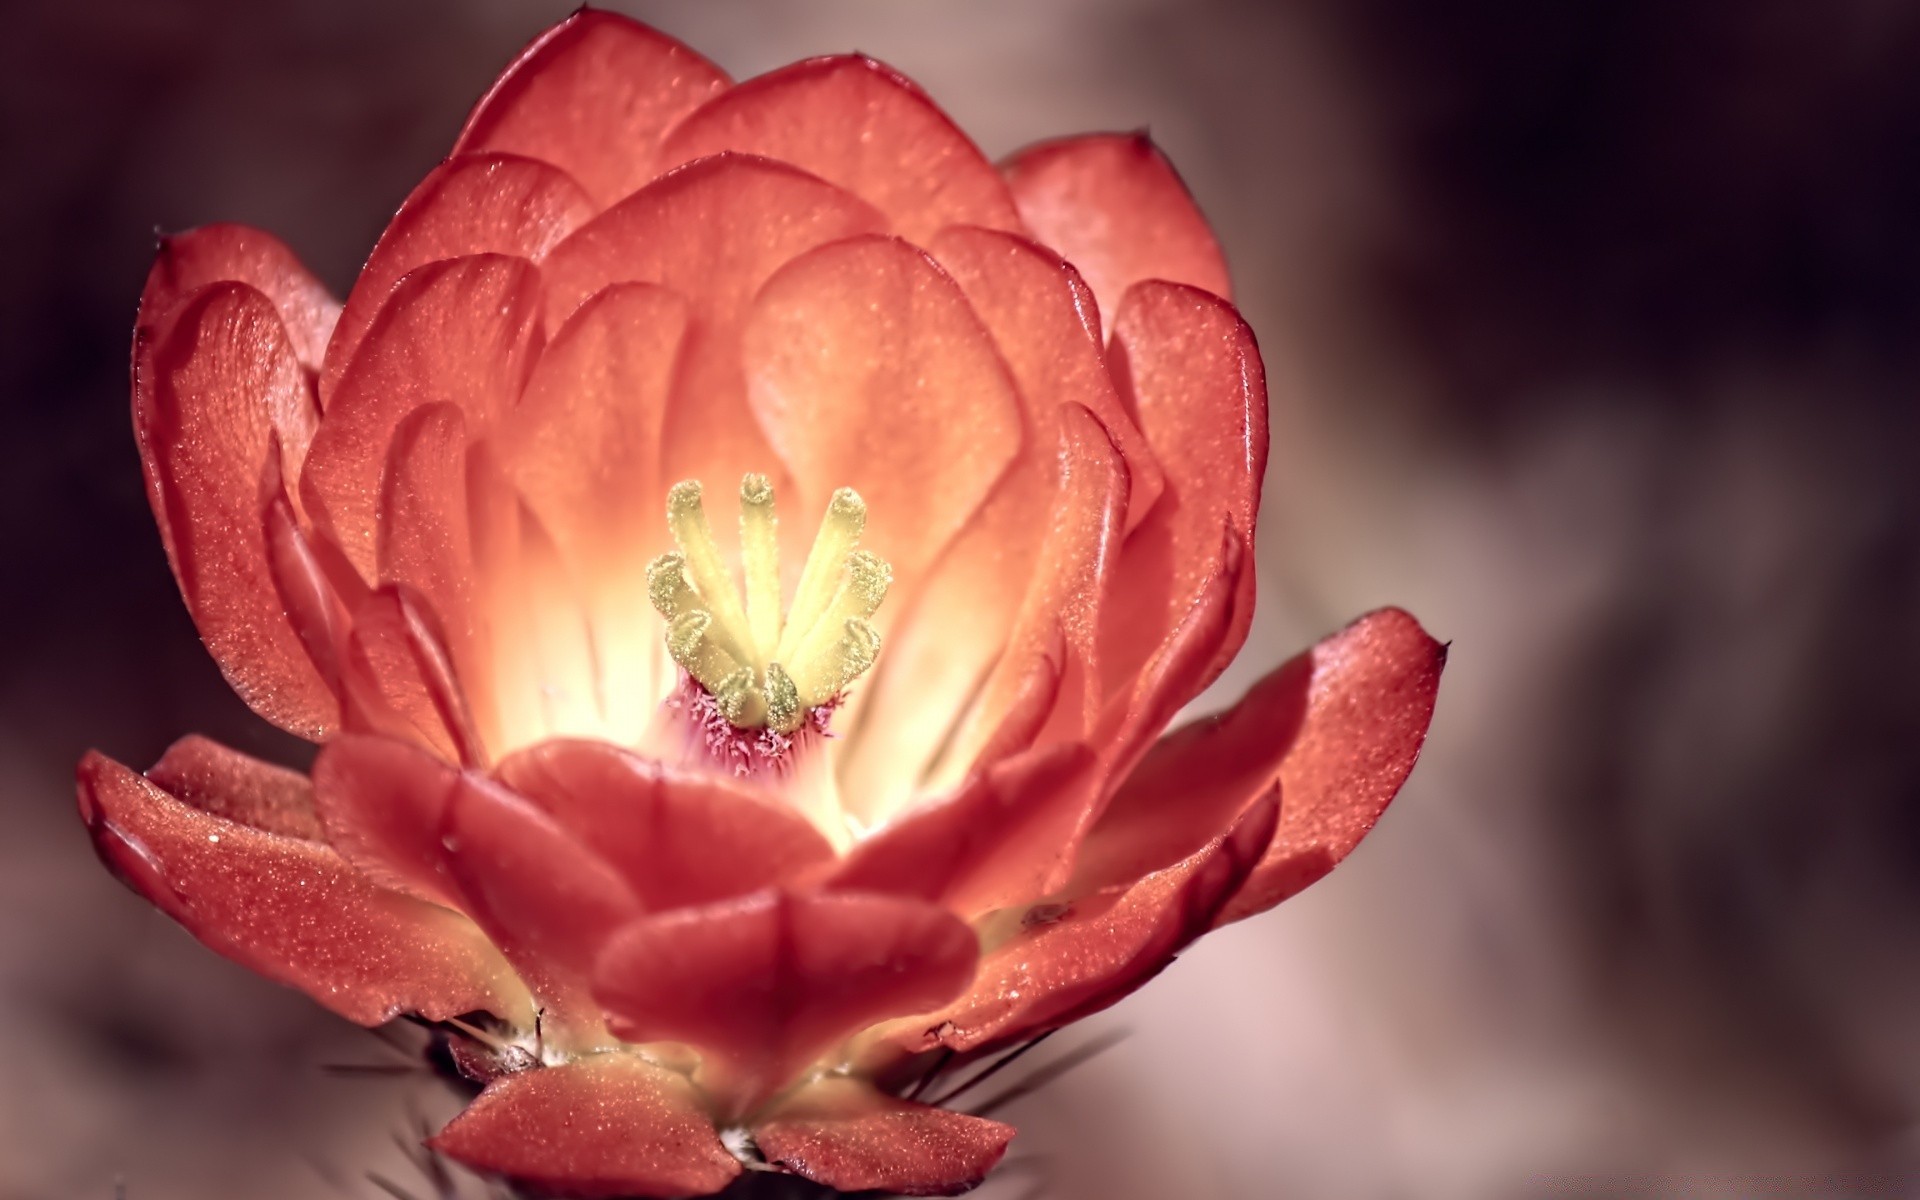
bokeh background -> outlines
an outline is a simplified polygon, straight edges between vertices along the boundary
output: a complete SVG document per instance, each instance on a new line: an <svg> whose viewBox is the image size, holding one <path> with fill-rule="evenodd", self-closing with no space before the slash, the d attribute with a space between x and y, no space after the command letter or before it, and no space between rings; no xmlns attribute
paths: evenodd
<svg viewBox="0 0 1920 1200"><path fill-rule="evenodd" d="M1029 1061L1124 1028L1124 1042L1008 1110L1023 1131L994 1199L1920 1195L1920 427L1920 7L1894 0L677 0L623 4L743 77L811 53L861 48L913 74L993 156L1057 132L1147 126L1217 223L1273 381L1274 446L1261 550L1262 614L1222 700L1300 645L1377 604L1405 604L1454 647L1427 756L1375 835L1332 877L1275 913L1208 939L1144 992ZM235 701L195 641L147 516L126 415L126 342L155 231L232 218L278 231L342 294L387 215L449 143L467 107L518 46L567 9L563 0L12 0L0 44L0 406L0 782L0 1196L7 1200L381 1197L368 1171L424 1193L396 1143L441 1101L407 1076L328 1074L327 1064L394 1062L379 1042L204 951L96 868L71 807L71 764L89 744L138 765L188 729L291 762L299 752Z"/></svg>

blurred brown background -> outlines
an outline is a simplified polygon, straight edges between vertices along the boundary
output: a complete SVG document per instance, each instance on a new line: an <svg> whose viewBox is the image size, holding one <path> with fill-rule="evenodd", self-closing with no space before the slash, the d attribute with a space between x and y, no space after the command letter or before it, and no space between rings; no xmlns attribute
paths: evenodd
<svg viewBox="0 0 1920 1200"><path fill-rule="evenodd" d="M1277 912L1209 940L1143 993L1051 1050L1124 1026L1127 1042L1015 1108L1017 1166L984 1196L1177 1198L1920 1195L1920 959L1915 956L1920 897L1920 421L1920 8L1897 0L1214 0L680 0L626 5L743 77L810 53L861 48L915 75L994 156L1060 131L1149 126L1218 225L1273 378L1275 441L1262 549L1263 616L1226 689L1372 605L1402 603L1455 645L1427 758L1376 834L1333 878ZM88 744L140 765L193 728L267 756L298 753L232 699L193 638L147 515L126 416L125 345L154 230L236 218L278 231L341 292L389 212L450 141L466 108L518 46L568 7L529 0L12 0L0 49L0 262L0 501L6 649L0 663L0 1199L179 1200L378 1197L369 1169L409 1183L395 1140L430 1087L324 1075L324 1063L383 1061L378 1042L202 950L96 868L71 808L71 764Z"/></svg>

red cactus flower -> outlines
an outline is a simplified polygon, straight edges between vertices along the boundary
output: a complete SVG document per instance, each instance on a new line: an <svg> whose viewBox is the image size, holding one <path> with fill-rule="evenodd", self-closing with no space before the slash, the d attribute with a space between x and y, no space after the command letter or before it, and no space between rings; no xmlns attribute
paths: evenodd
<svg viewBox="0 0 1920 1200"><path fill-rule="evenodd" d="M1027 150L996 170L913 83L862 56L808 60L737 85L689 49L621 17L584 10L544 34L505 72L383 234L342 306L269 234L224 224L166 239L143 295L134 340L134 418L153 509L185 601L229 681L262 717L323 745L310 779L189 737L143 775L95 754L80 766L81 809L103 860L210 947L358 1021L459 1021L456 1057L485 1090L432 1144L471 1166L567 1194L664 1196L715 1192L752 1164L846 1190L952 1193L980 1181L1013 1136L1005 1125L902 1097L929 1066L1008 1048L1116 1002L1206 930L1268 908L1327 872L1370 827L1414 765L1445 653L1404 612L1378 611L1277 669L1224 716L1161 732L1240 648L1253 611L1252 540L1267 439L1262 367L1208 228L1166 160L1141 136L1081 136ZM739 535L713 530L739 480Z"/></svg>

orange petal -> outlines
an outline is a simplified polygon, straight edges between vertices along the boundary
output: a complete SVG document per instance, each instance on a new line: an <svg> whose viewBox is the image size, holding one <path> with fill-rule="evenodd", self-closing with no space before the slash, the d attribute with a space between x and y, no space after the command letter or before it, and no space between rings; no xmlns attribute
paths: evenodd
<svg viewBox="0 0 1920 1200"><path fill-rule="evenodd" d="M349 733L334 737L321 750L313 765L313 799L330 845L358 870L380 884L457 910L463 907L459 888L447 872L440 832L459 772L445 761L414 745L385 737Z"/></svg>
<svg viewBox="0 0 1920 1200"><path fill-rule="evenodd" d="M373 1026L406 1012L437 1020L482 1009L520 1020L530 1017L524 991L476 926L458 914L376 886L322 844L253 829L190 806L116 762L91 752L79 767L79 804L99 855L125 881L212 949L268 978L300 989L347 1019Z"/></svg>
<svg viewBox="0 0 1920 1200"><path fill-rule="evenodd" d="M769 470L771 454L747 411L740 359L740 326L753 295L777 268L800 253L831 240L884 229L884 217L854 196L784 164L738 155L723 155L690 164L658 180L596 218L555 250L546 264L549 327L556 327L592 295L613 282L649 282L664 285L690 300L692 321L664 427L666 476L671 481L697 477L715 488L728 488L746 472Z"/></svg>
<svg viewBox="0 0 1920 1200"><path fill-rule="evenodd" d="M377 568L376 530L381 474L395 427L411 411L434 402L452 404L481 429L515 401L539 348L538 274L525 260L490 254L431 263L408 274L393 288L336 387L306 460L300 489L308 511L365 577L374 578Z"/></svg>
<svg viewBox="0 0 1920 1200"><path fill-rule="evenodd" d="M888 1096L853 1078L826 1078L803 1089L752 1130L763 1156L774 1166L841 1192L876 1191L905 1196L956 1195L977 1186L1000 1160L1016 1130L1002 1123Z"/></svg>
<svg viewBox="0 0 1920 1200"><path fill-rule="evenodd" d="M724 151L745 152L790 163L858 195L886 214L895 232L923 245L945 225L970 224L1017 231L1022 227L1007 186L965 134L910 80L887 66L861 55L840 55L795 63L738 85L699 108L666 138L661 163L676 164Z"/></svg>
<svg viewBox="0 0 1920 1200"><path fill-rule="evenodd" d="M703 908L677 910L643 918L616 935L599 962L594 987L616 1034L632 1042L684 1041L708 1050L714 1085L741 1111L785 1084L796 1072L859 1029L884 1018L930 1009L951 1000L970 980L978 950L973 932L949 912L917 902L874 895L775 891Z"/></svg>
<svg viewBox="0 0 1920 1200"><path fill-rule="evenodd" d="M1022 150L1003 166L1023 220L1041 241L1057 250L1086 277L1105 312L1113 313L1130 286L1153 278L1190 285L1223 297L1231 296L1225 260L1209 226L1171 164L1145 134L1096 134L1051 141Z"/></svg>
<svg viewBox="0 0 1920 1200"><path fill-rule="evenodd" d="M146 774L149 780L179 800L213 816L279 836L318 841L324 838L315 809L313 788L306 776L235 751L200 735L190 735L175 742Z"/></svg>
<svg viewBox="0 0 1920 1200"><path fill-rule="evenodd" d="M333 544L303 528L271 459L261 485L265 501L262 517L267 569L289 623L326 686L345 703L345 666L351 612L366 600L367 585Z"/></svg>
<svg viewBox="0 0 1920 1200"><path fill-rule="evenodd" d="M360 732L373 732L419 742L449 760L471 765L486 761L486 752L475 731L472 715L436 619L421 599L404 585L387 585L370 594L354 615L345 667L349 729Z"/></svg>
<svg viewBox="0 0 1920 1200"><path fill-rule="evenodd" d="M892 564L899 600L910 607L915 587L933 560L974 513L1021 446L1021 415L1016 393L990 337L956 285L922 252L898 240L870 237L845 240L813 251L782 268L759 293L743 341L752 408L770 443L793 474L801 512L822 513L834 488L850 485L866 500L870 512L863 544Z"/></svg>
<svg viewBox="0 0 1920 1200"><path fill-rule="evenodd" d="M331 410L343 377L370 328L402 277L427 264L475 255L498 254L537 262L567 235L593 215L595 208L571 177L551 165L530 159L490 155L452 158L436 167L410 194L386 228L356 280L327 351L320 381L321 404Z"/></svg>
<svg viewBox="0 0 1920 1200"><path fill-rule="evenodd" d="M1252 541L1268 446L1265 375L1252 334L1231 306L1205 291L1150 281L1130 289L1117 314L1109 358L1114 377L1131 401L1166 473L1166 492L1125 545L1115 591L1129 602L1115 608L1103 631L1109 687L1121 686L1192 604L1216 558L1223 521L1241 540ZM1229 658L1243 641L1252 614L1253 574L1247 573L1224 655Z"/></svg>
<svg viewBox="0 0 1920 1200"><path fill-rule="evenodd" d="M726 1150L686 1079L628 1053L616 1052L589 1056L560 1066L534 1069L500 1077L428 1144L434 1150L477 1170L503 1175L532 1188L581 1197L673 1197L706 1195L720 1190L740 1173L740 1163Z"/></svg>
<svg viewBox="0 0 1920 1200"><path fill-rule="evenodd" d="M231 684L259 714L288 730L314 739L338 721L337 700L315 668L286 615L267 565L260 496L261 478L277 445L294 454L312 435L315 414L308 382L269 298L242 283L208 285L175 309L149 350L136 356L135 424L152 503L175 575L203 639Z"/></svg>
<svg viewBox="0 0 1920 1200"><path fill-rule="evenodd" d="M1217 919L1222 924L1267 910L1332 870L1372 827L1414 768L1430 722L1448 647L1431 639L1412 616L1396 608L1372 613L1317 646L1309 653L1310 675L1305 684L1305 714L1277 766L1285 800L1279 829L1254 873ZM1219 724L1181 739L1168 753L1190 764L1203 755L1212 761L1205 788L1230 795L1255 775L1273 770L1271 751L1260 739L1262 728L1284 720L1298 703L1280 684L1277 697L1263 683L1240 706L1249 709L1258 695L1260 706L1241 716L1238 708Z"/></svg>
<svg viewBox="0 0 1920 1200"><path fill-rule="evenodd" d="M215 223L161 238L158 252L141 296L136 330L153 332L178 303L202 286L225 281L244 283L268 297L277 312L297 357L308 368L318 368L341 306L283 242L269 233L238 223Z"/></svg>
<svg viewBox="0 0 1920 1200"><path fill-rule="evenodd" d="M1230 831L1180 864L1142 879L1129 888L1087 896L1063 906L1043 906L1029 912L1021 932L986 955L973 988L954 1005L925 1019L925 1047L940 1044L963 1052L1022 1039L1073 1022L1118 1002L1169 965L1176 954L1210 927L1218 911L1241 886L1271 838L1277 819L1277 795L1249 809Z"/></svg>
<svg viewBox="0 0 1920 1200"><path fill-rule="evenodd" d="M1073 833L1091 799L1095 763L1092 751L1077 743L1016 756L968 779L951 794L931 800L898 817L857 844L826 883L830 888L907 896L935 903L969 916L1046 894L1063 882Z"/></svg>
<svg viewBox="0 0 1920 1200"><path fill-rule="evenodd" d="M603 208L637 189L658 173L658 144L664 132L730 82L723 72L680 42L619 14L582 8L541 35L510 65L472 112L454 147L454 155L495 150L544 160L570 173Z"/></svg>
<svg viewBox="0 0 1920 1200"><path fill-rule="evenodd" d="M512 755L499 764L495 773L504 783L546 811L581 842L597 849L624 877L648 910L705 905L783 882L833 858L833 849L804 817L720 778L678 772L606 742L564 739L545 742Z"/></svg>

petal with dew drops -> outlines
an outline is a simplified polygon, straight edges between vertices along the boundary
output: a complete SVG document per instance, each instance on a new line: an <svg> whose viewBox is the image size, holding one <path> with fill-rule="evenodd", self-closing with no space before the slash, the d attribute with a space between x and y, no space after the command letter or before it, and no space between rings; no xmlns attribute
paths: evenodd
<svg viewBox="0 0 1920 1200"><path fill-rule="evenodd" d="M1217 919L1220 925L1267 910L1328 873L1369 831L1415 767L1431 718L1448 647L1432 639L1412 616L1395 608L1368 615L1310 651L1305 712L1277 767L1285 798L1280 825L1260 864ZM1215 758L1203 786L1230 794L1273 766L1257 733L1272 717L1258 709L1241 716L1238 708L1224 720L1171 746L1168 755L1190 763L1201 754ZM1286 693L1262 695L1262 684L1241 703L1277 707L1282 721L1296 701Z"/></svg>
<svg viewBox="0 0 1920 1200"><path fill-rule="evenodd" d="M989 335L954 282L924 253L899 240L863 236L819 248L786 265L759 293L743 341L751 407L774 450L792 473L803 512L823 512L834 489L850 485L870 509L862 544L892 564L896 592L906 608L931 562L975 512L1022 444L1021 409L1012 383Z"/></svg>
<svg viewBox="0 0 1920 1200"><path fill-rule="evenodd" d="M260 516L262 477L278 444L282 455L307 444L315 418L311 390L270 299L243 283L217 283L202 289L176 308L139 364L145 378L135 380L135 424L150 496L175 576L203 639L230 683L257 713L289 731L314 739L338 722L338 703L289 623L266 562L265 533ZM272 464L276 471L293 466L283 461Z"/></svg>
<svg viewBox="0 0 1920 1200"><path fill-rule="evenodd" d="M298 988L333 1011L360 1024L376 1025L402 1013L416 1013L434 1021L482 1009L516 1020L531 1019L526 994L504 961L472 923L457 913L376 886L323 844L274 834L235 823L188 805L121 765L94 752L79 767L79 805L99 855L126 882L213 950L270 979Z"/></svg>
<svg viewBox="0 0 1920 1200"><path fill-rule="evenodd" d="M326 353L319 386L322 406L331 409L344 375L371 326L403 277L426 264L478 255L497 254L536 262L596 211L578 185L563 172L541 161L498 155L451 158L437 167L413 190L384 231L355 282Z"/></svg>
<svg viewBox="0 0 1920 1200"><path fill-rule="evenodd" d="M806 1086L753 1128L754 1141L768 1162L781 1169L844 1193L875 1191L905 1196L956 1195L977 1186L1002 1157L1015 1132L1011 1125L888 1096L856 1078L827 1078Z"/></svg>
<svg viewBox="0 0 1920 1200"><path fill-rule="evenodd" d="M259 291L273 303L297 357L308 368L318 367L342 307L281 240L264 231L238 223L215 223L163 237L140 299L136 330L152 332L185 297L207 285L227 281L243 283Z"/></svg>
<svg viewBox="0 0 1920 1200"><path fill-rule="evenodd" d="M703 908L683 909L641 918L616 935L599 960L594 989L616 1034L631 1041L682 1040L710 1052L702 1081L742 1112L786 1083L797 1071L856 1031L878 1020L937 1007L956 996L971 978L979 949L974 932L950 913L920 902L875 895L774 891Z"/></svg>
<svg viewBox="0 0 1920 1200"><path fill-rule="evenodd" d="M833 848L806 818L726 779L672 769L604 741L560 739L530 747L506 758L495 768L498 778L540 807L584 844L595 847L622 875L649 911L708 904L788 881L833 858Z"/></svg>
<svg viewBox="0 0 1920 1200"><path fill-rule="evenodd" d="M771 274L792 258L828 241L885 229L884 217L853 195L788 165L742 155L721 155L683 166L609 209L557 248L546 265L549 327L555 327L609 283L642 282L661 284L690 300L690 324L663 429L665 477L671 482L694 477L717 489L771 465L767 445L747 409L740 357L740 329L752 298Z"/></svg>
<svg viewBox="0 0 1920 1200"><path fill-rule="evenodd" d="M1109 666L1108 686L1122 686L1189 607L1215 561L1223 521L1242 539L1252 541L1268 450L1267 402L1263 367L1251 332L1230 304L1196 288L1151 281L1129 290L1116 317L1109 356L1114 377L1131 401L1166 473L1166 490L1145 521L1127 540L1118 570L1117 593L1129 597L1128 604L1114 607L1101 635ZM1252 614L1254 573L1248 572L1223 654L1230 658L1244 640Z"/></svg>
<svg viewBox="0 0 1920 1200"><path fill-rule="evenodd" d="M1074 743L1015 756L967 779L950 794L928 800L861 840L825 883L828 888L906 896L941 905L967 917L1052 892L1063 881L1073 834L1089 802L1095 778L1095 755L1082 744Z"/></svg>
<svg viewBox="0 0 1920 1200"><path fill-rule="evenodd" d="M1041 241L1057 250L1086 277L1105 312L1113 313L1133 284L1153 278L1193 286L1227 299L1232 296L1225 261L1211 229L1173 166L1145 134L1089 134L1042 143L1018 152L1003 167L1023 220Z"/></svg>
<svg viewBox="0 0 1920 1200"><path fill-rule="evenodd" d="M687 1079L628 1052L595 1054L558 1066L528 1070L500 1077L428 1143L432 1149L477 1170L502 1175L534 1188L593 1198L702 1196L721 1190L741 1172L740 1164L723 1144Z"/></svg>
<svg viewBox="0 0 1920 1200"><path fill-rule="evenodd" d="M178 799L213 816L279 836L318 841L324 837L315 809L313 788L306 776L243 754L200 735L190 735L175 742L145 774L150 781Z"/></svg>
<svg viewBox="0 0 1920 1200"><path fill-rule="evenodd" d="M476 106L456 142L453 153L504 152L541 159L570 173L603 209L642 186L658 172L661 136L688 113L729 84L728 77L711 63L678 41L618 13L582 8L544 33L519 55Z"/></svg>
<svg viewBox="0 0 1920 1200"><path fill-rule="evenodd" d="M455 405L477 427L484 428L516 399L540 346L538 273L526 260L498 255L480 255L432 263L410 272L392 290L336 387L307 457L300 487L307 511L365 577L376 576L380 480L394 430L409 412L434 402Z"/></svg>
<svg viewBox="0 0 1920 1200"><path fill-rule="evenodd" d="M1083 897L1068 904L1043 906L1029 911L1019 932L983 957L979 975L965 997L921 1022L923 1047L941 1044L960 1052L1007 1044L1068 1024L1118 1002L1164 969L1178 952L1210 928L1219 910L1247 880L1277 823L1278 794L1272 793L1245 813L1230 831L1181 863L1144 878L1128 888Z"/></svg>
<svg viewBox="0 0 1920 1200"><path fill-rule="evenodd" d="M382 885L455 909L463 907L459 889L446 870L440 832L459 772L451 764L416 745L381 736L347 733L328 740L313 765L313 799L329 843L355 868Z"/></svg>
<svg viewBox="0 0 1920 1200"><path fill-rule="evenodd" d="M1023 228L1006 184L970 140L916 85L895 70L862 55L840 55L798 62L740 84L697 109L668 136L662 150L662 164L677 164L724 151L745 152L790 163L856 194L886 214L894 232L923 245L944 225L967 224L1017 231Z"/></svg>

